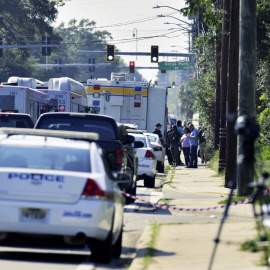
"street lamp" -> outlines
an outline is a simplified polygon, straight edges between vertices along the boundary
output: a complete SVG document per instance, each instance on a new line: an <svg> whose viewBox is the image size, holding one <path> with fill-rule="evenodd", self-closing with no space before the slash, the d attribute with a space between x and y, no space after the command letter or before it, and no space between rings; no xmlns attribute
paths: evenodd
<svg viewBox="0 0 270 270"><path fill-rule="evenodd" d="M184 30L188 32L193 32L193 31L185 27L184 27L180 24L178 24L166 22L166 23L163 24L173 24L179 26L180 29L183 30Z"/></svg>
<svg viewBox="0 0 270 270"><path fill-rule="evenodd" d="M193 25L182 20L170 15L166 15L160 14L161 15L157 15L157 17L170 17L182 22L190 26L191 26Z"/></svg>
<svg viewBox="0 0 270 270"><path fill-rule="evenodd" d="M166 7L177 11L180 12L180 10L169 6L160 6L156 5L156 6L152 8L157 8Z"/></svg>

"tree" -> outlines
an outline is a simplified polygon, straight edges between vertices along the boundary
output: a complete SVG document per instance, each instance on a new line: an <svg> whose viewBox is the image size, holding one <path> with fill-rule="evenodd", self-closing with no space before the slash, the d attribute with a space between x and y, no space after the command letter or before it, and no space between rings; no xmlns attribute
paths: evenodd
<svg viewBox="0 0 270 270"><path fill-rule="evenodd" d="M4 0L0 0L0 35L3 40L3 44L18 44L41 43L42 36L47 35L51 36L53 41L59 41L60 37L55 33L51 23L56 19L58 11L57 10L57 6L62 5L62 1L38 0L27 0L23 1L19 0L13 0L8 3ZM0 68L1 80L6 79L12 75L19 76L27 76L27 74L31 73L32 67L31 55L32 51L31 49L4 49L4 54L0 64Z"/></svg>
<svg viewBox="0 0 270 270"><path fill-rule="evenodd" d="M78 22L76 19L71 19L66 26L63 22L54 29L62 39L62 42L65 46L54 51L48 58L48 63L54 63L55 59L60 58L62 62L67 64L76 63L88 64L88 57L95 57L95 64L105 63L105 55L94 55L80 54L76 51L80 50L101 51L106 51L106 40L111 39L111 34L106 31L95 31L96 22L83 19ZM90 78L88 65L84 67L75 67L63 68L59 75L72 78L79 81L85 81ZM119 64L119 59L116 58L116 61L105 66L100 66L95 68L94 76L98 78L99 77L110 79L111 72L117 72ZM39 71L41 80L47 80L50 78L55 77L55 73L53 69L49 69L46 71ZM39 55L38 57L41 63L45 63L45 58Z"/></svg>

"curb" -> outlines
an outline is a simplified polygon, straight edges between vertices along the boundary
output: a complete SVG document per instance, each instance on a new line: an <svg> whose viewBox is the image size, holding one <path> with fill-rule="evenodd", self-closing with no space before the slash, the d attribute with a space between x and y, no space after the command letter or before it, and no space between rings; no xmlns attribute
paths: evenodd
<svg viewBox="0 0 270 270"><path fill-rule="evenodd" d="M136 248L136 255L132 261L131 265L129 266L128 270L143 270L144 268L143 264L144 258L147 253L148 249L148 243L150 242L151 238L152 230L151 225L147 225L138 241Z"/></svg>

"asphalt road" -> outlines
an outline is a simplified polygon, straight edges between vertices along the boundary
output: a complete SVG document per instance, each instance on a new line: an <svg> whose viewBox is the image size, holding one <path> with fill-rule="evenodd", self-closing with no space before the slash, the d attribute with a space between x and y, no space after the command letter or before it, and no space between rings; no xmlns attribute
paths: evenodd
<svg viewBox="0 0 270 270"><path fill-rule="evenodd" d="M3 270L57 270L90 270L94 269L98 270L105 269L125 269L130 264L136 253L136 248L137 242L146 226L152 223L165 221L167 219L167 215L171 215L168 211L159 209L147 204L136 201L135 203L125 206L124 215L123 251L120 259L113 259L109 265L98 264L91 262L90 251L89 249L68 250L68 248L58 247L56 243L52 243L44 239L44 245L40 248L31 248L23 247L23 244L18 243L16 247L0 247L0 265ZM145 188L142 181L137 181L137 197L146 201L157 203L164 197L161 188L166 176L165 174L159 174L156 178L156 188L154 189Z"/></svg>

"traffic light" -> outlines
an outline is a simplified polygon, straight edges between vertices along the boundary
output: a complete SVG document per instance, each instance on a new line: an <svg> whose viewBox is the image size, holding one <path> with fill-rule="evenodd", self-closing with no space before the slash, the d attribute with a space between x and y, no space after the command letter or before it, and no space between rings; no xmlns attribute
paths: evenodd
<svg viewBox="0 0 270 270"><path fill-rule="evenodd" d="M107 45L106 54L106 62L114 62L115 60L115 46L113 45Z"/></svg>
<svg viewBox="0 0 270 270"><path fill-rule="evenodd" d="M156 89L158 86L158 84L156 80L154 86Z"/></svg>
<svg viewBox="0 0 270 270"><path fill-rule="evenodd" d="M51 47L42 47L42 56L47 56L51 55ZM42 37L42 44L51 44L51 37L45 36L46 37Z"/></svg>
<svg viewBox="0 0 270 270"><path fill-rule="evenodd" d="M89 64L93 64L94 65L95 63L95 58L89 58ZM95 70L95 66L90 66L89 65L89 70L90 72L94 72Z"/></svg>
<svg viewBox="0 0 270 270"><path fill-rule="evenodd" d="M172 82L172 88L175 88L175 82Z"/></svg>
<svg viewBox="0 0 270 270"><path fill-rule="evenodd" d="M129 64L129 72L130 74L134 74L135 72L135 62L134 61L130 61Z"/></svg>
<svg viewBox="0 0 270 270"><path fill-rule="evenodd" d="M159 46L153 46L152 44L151 49L151 63L158 63L159 53Z"/></svg>

